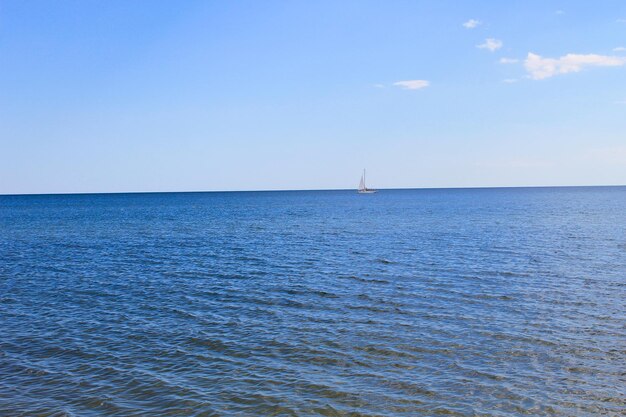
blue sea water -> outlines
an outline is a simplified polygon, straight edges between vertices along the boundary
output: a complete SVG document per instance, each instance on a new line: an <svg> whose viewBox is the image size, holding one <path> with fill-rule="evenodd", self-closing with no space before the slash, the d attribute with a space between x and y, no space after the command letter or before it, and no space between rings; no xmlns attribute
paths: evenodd
<svg viewBox="0 0 626 417"><path fill-rule="evenodd" d="M344 191L0 196L0 415L15 416L158 416L496 416L543 415L566 416L619 415L626 406L626 187L386 190L370 196Z"/></svg>

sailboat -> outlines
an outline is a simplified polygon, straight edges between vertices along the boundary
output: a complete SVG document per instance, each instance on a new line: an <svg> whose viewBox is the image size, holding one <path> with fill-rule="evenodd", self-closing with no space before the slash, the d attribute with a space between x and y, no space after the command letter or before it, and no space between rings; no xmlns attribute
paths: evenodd
<svg viewBox="0 0 626 417"><path fill-rule="evenodd" d="M363 194L368 194L375 193L378 191L376 190L367 188L365 182L365 170L364 168L363 173L359 184L358 193Z"/></svg>

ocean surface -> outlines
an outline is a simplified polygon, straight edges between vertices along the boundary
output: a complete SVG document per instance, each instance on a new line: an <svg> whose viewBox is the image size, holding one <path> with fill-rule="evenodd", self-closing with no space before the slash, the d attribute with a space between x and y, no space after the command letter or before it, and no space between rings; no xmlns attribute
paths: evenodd
<svg viewBox="0 0 626 417"><path fill-rule="evenodd" d="M626 401L626 187L383 190L371 196L345 191L0 196L0 416L501 416L534 415L565 416L623 415Z"/></svg>

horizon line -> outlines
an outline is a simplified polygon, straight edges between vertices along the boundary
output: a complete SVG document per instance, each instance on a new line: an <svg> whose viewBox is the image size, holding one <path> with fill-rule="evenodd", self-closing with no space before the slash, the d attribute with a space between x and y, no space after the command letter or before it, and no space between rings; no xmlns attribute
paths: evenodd
<svg viewBox="0 0 626 417"><path fill-rule="evenodd" d="M41 196L102 195L135 194L160 194L183 193L228 193L279 192L297 192L308 191L312 192L319 191L356 191L356 188L320 188L318 189L269 189L247 190L194 190L172 191L122 191L100 192L63 192L41 193L0 193L0 197L8 196ZM540 188L599 188L626 187L626 184L614 184L610 185L604 184L602 185L534 185L512 186L468 186L446 187L409 187L387 188L376 188L377 191L425 190L446 190L499 189L517 189Z"/></svg>

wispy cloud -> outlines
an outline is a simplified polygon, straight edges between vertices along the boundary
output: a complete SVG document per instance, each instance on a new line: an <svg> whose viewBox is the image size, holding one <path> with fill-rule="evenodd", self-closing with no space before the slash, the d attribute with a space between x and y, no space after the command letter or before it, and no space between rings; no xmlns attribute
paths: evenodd
<svg viewBox="0 0 626 417"><path fill-rule="evenodd" d="M482 24L482 22L478 20L474 19L469 19L469 20L463 23L462 26L468 29L473 29Z"/></svg>
<svg viewBox="0 0 626 417"><path fill-rule="evenodd" d="M619 145L617 146L597 147L585 149L585 152L581 155L581 159L586 160L592 160L601 164L616 165L622 166L626 165L626 146Z"/></svg>
<svg viewBox="0 0 626 417"><path fill-rule="evenodd" d="M428 87L430 84L430 82L426 80L407 80L403 81L399 81L392 84L395 86L397 86L404 89L412 90L416 90Z"/></svg>
<svg viewBox="0 0 626 417"><path fill-rule="evenodd" d="M386 86L383 84L377 83L379 84L373 84L372 86L376 88L383 88Z"/></svg>
<svg viewBox="0 0 626 417"><path fill-rule="evenodd" d="M621 18L619 19L615 20L619 23L626 23L626 18Z"/></svg>
<svg viewBox="0 0 626 417"><path fill-rule="evenodd" d="M496 51L502 47L503 43L502 41L494 38L487 38L484 43L477 45L477 48L482 49L486 49L492 52Z"/></svg>
<svg viewBox="0 0 626 417"><path fill-rule="evenodd" d="M555 13L557 15L561 15L565 14L565 11L561 10L556 10Z"/></svg>
<svg viewBox="0 0 626 417"><path fill-rule="evenodd" d="M594 54L568 54L558 58L544 58L539 55L533 53L529 53L524 63L525 68L528 73L529 78L536 80L548 78L556 75L574 72L579 72L587 67L598 66L621 66L626 64L626 57L610 56L606 56Z"/></svg>
<svg viewBox="0 0 626 417"><path fill-rule="evenodd" d="M500 64L513 64L519 62L519 60L514 58L501 58L499 61Z"/></svg>
<svg viewBox="0 0 626 417"><path fill-rule="evenodd" d="M619 100L615 102L615 104L624 105L626 105L626 100Z"/></svg>
<svg viewBox="0 0 626 417"><path fill-rule="evenodd" d="M510 159L487 160L474 162L475 166L483 168L501 168L509 170L512 169L531 169L544 168L552 166L551 162L545 160L533 158L520 158Z"/></svg>
<svg viewBox="0 0 626 417"><path fill-rule="evenodd" d="M626 51L626 47L617 47L612 50L615 52L622 52Z"/></svg>
<svg viewBox="0 0 626 417"><path fill-rule="evenodd" d="M503 84L504 83L510 84L518 82L518 79L509 78L507 79L502 80Z"/></svg>

